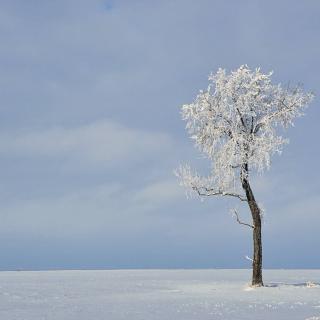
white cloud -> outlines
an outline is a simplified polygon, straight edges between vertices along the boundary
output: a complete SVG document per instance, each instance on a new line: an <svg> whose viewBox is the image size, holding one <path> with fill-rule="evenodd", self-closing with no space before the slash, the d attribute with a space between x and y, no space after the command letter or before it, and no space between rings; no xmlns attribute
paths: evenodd
<svg viewBox="0 0 320 320"><path fill-rule="evenodd" d="M65 160L70 164L76 166L86 164L84 165L102 166L106 167L117 166L124 162L128 167L134 163L164 154L173 149L173 142L169 135L160 133L128 128L120 124L109 121L101 121L87 125L71 128L66 128L58 127L41 131L37 131L15 134L2 134L0 138L0 154L23 157L32 157L36 158L47 157L57 157Z"/></svg>
<svg viewBox="0 0 320 320"><path fill-rule="evenodd" d="M174 179L170 180L157 181L146 186L134 194L133 199L135 203L147 205L151 209L155 207L158 207L162 205L167 204L185 196L184 190L178 184L177 180Z"/></svg>
<svg viewBox="0 0 320 320"><path fill-rule="evenodd" d="M166 218L160 212L179 199L183 193L173 181L160 181L131 190L127 186L116 183L108 183L85 188L79 188L64 195L55 195L34 198L5 205L1 205L0 209L2 213L2 222L0 226L1 234L40 235L68 238L98 234L107 234L113 237L123 235L129 235L140 230L147 230L153 225L157 225Z"/></svg>

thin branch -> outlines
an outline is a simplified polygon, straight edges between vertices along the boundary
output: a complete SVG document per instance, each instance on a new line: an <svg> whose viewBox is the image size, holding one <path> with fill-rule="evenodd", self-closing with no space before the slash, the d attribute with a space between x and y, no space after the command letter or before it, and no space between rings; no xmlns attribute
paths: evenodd
<svg viewBox="0 0 320 320"><path fill-rule="evenodd" d="M237 111L240 117L241 122L245 130L245 133L247 128L243 119L243 117L239 109L240 108L236 108Z"/></svg>
<svg viewBox="0 0 320 320"><path fill-rule="evenodd" d="M236 209L234 209L233 208L234 214L236 217L236 219L238 223L249 227L253 229L254 229L254 226L243 222L239 219L239 217L238 213Z"/></svg>
<svg viewBox="0 0 320 320"><path fill-rule="evenodd" d="M191 188L197 192L199 196L228 196L235 197L242 201L247 201L246 197L243 196L235 193L220 191L214 191L213 189L209 189L205 187L201 187L201 188L194 186ZM203 191L201 190L202 188L203 190Z"/></svg>
<svg viewBox="0 0 320 320"><path fill-rule="evenodd" d="M265 123L261 122L257 123L257 124L253 130L254 135L255 134L258 133L259 129L265 125Z"/></svg>
<svg viewBox="0 0 320 320"><path fill-rule="evenodd" d="M282 104L283 107L265 116L260 119L259 123L257 123L253 131L256 134L259 130L262 127L269 121L270 121L275 118L280 116L282 113L290 111L294 108L296 104L294 103L290 105L286 105L284 101L285 99L286 98L282 98L282 99L278 101L278 104Z"/></svg>
<svg viewBox="0 0 320 320"><path fill-rule="evenodd" d="M253 259L251 258L247 255L246 254L245 258L250 261L253 262Z"/></svg>
<svg viewBox="0 0 320 320"><path fill-rule="evenodd" d="M217 114L215 111L215 116L218 117L219 117L223 120L231 127L232 127L232 123L230 119L227 118L221 114ZM210 111L213 112L214 109L211 102L210 102L206 96L204 98L206 102L207 102L210 107ZM218 99L218 105L220 100L221 99Z"/></svg>
<svg viewBox="0 0 320 320"><path fill-rule="evenodd" d="M251 116L251 127L250 132L252 135L254 128L254 118L255 117Z"/></svg>

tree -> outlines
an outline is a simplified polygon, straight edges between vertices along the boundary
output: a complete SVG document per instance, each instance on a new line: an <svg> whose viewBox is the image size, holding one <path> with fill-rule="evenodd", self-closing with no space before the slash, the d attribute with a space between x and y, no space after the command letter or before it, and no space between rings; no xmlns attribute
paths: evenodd
<svg viewBox="0 0 320 320"><path fill-rule="evenodd" d="M251 212L252 220L251 224L242 223L236 213L237 221L252 228L253 232L252 286L263 286L262 267L261 210L255 198L250 182L252 171L261 172L270 167L271 156L275 153L281 153L282 147L289 141L279 136L279 127L287 128L289 125L293 125L293 119L303 115L303 110L313 98L313 93L304 93L300 86L284 88L280 85L272 85L271 80L272 72L265 74L258 69L250 70L248 66L244 65L228 74L222 69L209 76L209 85L206 91L200 91L193 103L182 106L182 118L187 122L186 127L197 148L210 160L211 164L210 174L206 177L201 176L187 165L181 166L176 172L181 184L203 197L214 196L227 196L236 198L247 203Z"/></svg>

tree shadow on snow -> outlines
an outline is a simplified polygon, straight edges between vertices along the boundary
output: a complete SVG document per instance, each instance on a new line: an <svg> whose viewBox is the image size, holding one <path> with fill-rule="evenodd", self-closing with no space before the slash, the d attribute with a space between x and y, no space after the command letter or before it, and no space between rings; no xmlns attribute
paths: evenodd
<svg viewBox="0 0 320 320"><path fill-rule="evenodd" d="M280 287L302 287L311 288L320 287L320 283L319 283L308 281L309 282L293 283L281 283L283 282L275 283L270 283L265 285L265 287L271 287L269 288Z"/></svg>

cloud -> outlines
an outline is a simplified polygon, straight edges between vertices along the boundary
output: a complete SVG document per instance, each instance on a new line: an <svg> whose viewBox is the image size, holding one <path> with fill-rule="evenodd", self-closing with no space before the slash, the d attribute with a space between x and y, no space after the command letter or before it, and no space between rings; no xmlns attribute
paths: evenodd
<svg viewBox="0 0 320 320"><path fill-rule="evenodd" d="M126 127L122 125L111 121L106 120L80 126L68 128L58 127L50 129L37 131L14 133L7 134L3 133L0 138L0 154L8 156L25 157L38 159L45 158L59 158L76 167L80 165L106 167L111 167L124 165L129 166L140 162L144 162L151 158L160 157L171 151L174 147L174 143L171 137L167 134L136 129Z"/></svg>
<svg viewBox="0 0 320 320"><path fill-rule="evenodd" d="M177 201L178 198L184 201L185 193L183 189L179 185L176 179L167 179L169 180L158 181L151 183L147 185L137 192L135 192L133 198L134 202L141 205L142 204L150 210L158 208L161 206L166 205L171 202Z"/></svg>
<svg viewBox="0 0 320 320"><path fill-rule="evenodd" d="M105 234L108 238L127 237L137 232L148 232L148 229L160 224L167 219L169 215L154 214L164 210L180 199L184 192L172 181L163 180L155 182L132 189L119 183L107 183L90 187L78 188L63 195L50 195L33 198L5 205L1 204L2 221L0 228L2 235L14 234L18 236L33 235L67 239L100 234ZM171 212L170 214L173 218L175 214Z"/></svg>
<svg viewBox="0 0 320 320"><path fill-rule="evenodd" d="M121 197L121 192L123 192L123 187L118 184L104 184L86 188L79 188L62 195L48 195L45 197L39 197L13 203L6 206L2 205L2 217L3 223L1 226L2 234L14 234L19 237L25 235L33 235L68 239L93 234L102 229L106 232L114 231L118 221L124 213L123 208L118 201Z"/></svg>

